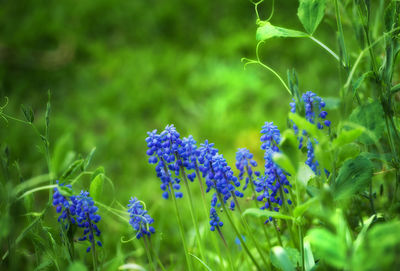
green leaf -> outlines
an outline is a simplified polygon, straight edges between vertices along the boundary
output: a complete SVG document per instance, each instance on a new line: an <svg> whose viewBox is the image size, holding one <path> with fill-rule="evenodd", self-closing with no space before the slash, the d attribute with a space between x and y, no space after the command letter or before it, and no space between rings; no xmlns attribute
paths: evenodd
<svg viewBox="0 0 400 271"><path fill-rule="evenodd" d="M92 180L90 186L89 193L90 195L95 201L99 199L103 190L103 186L104 182L103 174L98 174Z"/></svg>
<svg viewBox="0 0 400 271"><path fill-rule="evenodd" d="M273 247L272 250L271 261L274 266L284 271L294 271L295 269L287 253L283 247Z"/></svg>
<svg viewBox="0 0 400 271"><path fill-rule="evenodd" d="M94 155L96 150L96 147L92 148L92 149L89 154L85 159L83 167L84 170L86 170L88 166L89 166Z"/></svg>
<svg viewBox="0 0 400 271"><path fill-rule="evenodd" d="M308 165L306 165L303 163L301 163L298 168L297 177L298 181L299 181L305 185L303 186L306 186L309 180L316 176L315 175L315 174Z"/></svg>
<svg viewBox="0 0 400 271"><path fill-rule="evenodd" d="M265 217L270 217L283 219L288 220L293 220L294 218L294 217L282 214L282 213L264 210L262 210L258 208L248 208L250 209L246 209L243 213L243 216L248 215L253 216L258 218Z"/></svg>
<svg viewBox="0 0 400 271"><path fill-rule="evenodd" d="M375 223L367 232L364 241L354 255L352 260L355 267L362 266L362 268L358 268L355 270L397 270L398 262L397 263L398 256L398 252L400 245L400 238L399 234L400 230L400 221L389 221L391 222L379 223Z"/></svg>
<svg viewBox="0 0 400 271"><path fill-rule="evenodd" d="M322 132L317 129L316 125L312 124L302 117L297 114L291 113L288 114L289 119L290 119L296 124L300 131L303 130L304 130L310 135L315 138L320 142L321 142L320 138L322 137L321 133Z"/></svg>
<svg viewBox="0 0 400 271"><path fill-rule="evenodd" d="M87 271L87 269L85 265L81 262L75 262L71 263L68 267L67 271Z"/></svg>
<svg viewBox="0 0 400 271"><path fill-rule="evenodd" d="M55 175L56 176L70 164L75 155L75 153L70 151L73 149L73 139L70 134L66 134L60 138L56 143L54 147L54 151L52 157L52 164L51 162L52 167L52 171Z"/></svg>
<svg viewBox="0 0 400 271"><path fill-rule="evenodd" d="M344 242L339 238L335 235L325 229L313 229L309 231L307 237L306 235L306 240L310 242L314 250L321 259L336 268L340 269L344 267L346 263L346 246Z"/></svg>
<svg viewBox="0 0 400 271"><path fill-rule="evenodd" d="M318 200L318 198L317 197L313 197L306 202L300 205L296 206L293 212L293 216L296 218L300 216L306 212L308 208L309 208L315 204Z"/></svg>
<svg viewBox="0 0 400 271"><path fill-rule="evenodd" d="M306 31L311 35L312 35L322 20L324 16L324 13L326 2L325 0L300 0L300 3L297 14Z"/></svg>
<svg viewBox="0 0 400 271"><path fill-rule="evenodd" d="M354 143L349 143L351 144L347 144L339 148L338 154L337 157L337 166L339 166L341 165L343 161L353 158L359 155L360 153L360 147L358 144Z"/></svg>
<svg viewBox="0 0 400 271"><path fill-rule="evenodd" d="M274 162L280 167L289 173L294 176L296 175L296 170L294 167L294 166L288 156L282 153L275 152L272 157Z"/></svg>
<svg viewBox="0 0 400 271"><path fill-rule="evenodd" d="M360 128L355 129L346 131L347 130L342 130L342 131L338 136L338 137L333 140L332 145L333 143L333 148L337 148L350 143L354 142L357 138L361 136L364 131L364 129L360 127Z"/></svg>
<svg viewBox="0 0 400 271"><path fill-rule="evenodd" d="M70 164L68 168L65 170L60 179L63 180L64 180L72 174L79 168L80 168L84 161L83 159L78 159L80 160L75 160L74 162Z"/></svg>
<svg viewBox="0 0 400 271"><path fill-rule="evenodd" d="M309 271L313 269L315 265L315 262L314 257L312 252L310 243L309 241L305 241L304 244L304 261L305 271Z"/></svg>
<svg viewBox="0 0 400 271"><path fill-rule="evenodd" d="M288 129L283 132L281 137L281 141L279 145L279 148L281 151L283 153L288 157L291 163L293 168L297 171L298 170L299 162L299 154L298 143L297 138L292 129Z"/></svg>
<svg viewBox="0 0 400 271"><path fill-rule="evenodd" d="M360 136L359 141L364 144L373 144L379 140L382 136L382 135L385 130L385 126L384 113L381 105L377 100L369 104L360 106L355 109L349 117L350 121L358 124L364 126L367 130Z"/></svg>
<svg viewBox="0 0 400 271"><path fill-rule="evenodd" d="M290 260L294 267L300 265L301 259L300 253L298 249L287 246L285 249L286 252Z"/></svg>
<svg viewBox="0 0 400 271"><path fill-rule="evenodd" d="M340 169L334 185L334 191L336 200L347 198L352 196L357 193L362 191L369 183L371 180L373 172L373 166L371 161L363 156L360 155L353 159L347 160Z"/></svg>
<svg viewBox="0 0 400 271"><path fill-rule="evenodd" d="M22 111L27 122L32 123L34 122L34 115L33 110L30 106L26 106L22 104L21 105L21 111Z"/></svg>
<svg viewBox="0 0 400 271"><path fill-rule="evenodd" d="M366 78L373 76L373 72L371 71L367 71L369 72L364 73L353 83L352 88L353 86L353 91L356 92Z"/></svg>
<svg viewBox="0 0 400 271"><path fill-rule="evenodd" d="M271 38L277 37L281 37L285 38L290 37L307 37L307 34L303 32L284 28L275 26L268 22L261 22L259 27L257 28L256 37L257 41L264 41Z"/></svg>

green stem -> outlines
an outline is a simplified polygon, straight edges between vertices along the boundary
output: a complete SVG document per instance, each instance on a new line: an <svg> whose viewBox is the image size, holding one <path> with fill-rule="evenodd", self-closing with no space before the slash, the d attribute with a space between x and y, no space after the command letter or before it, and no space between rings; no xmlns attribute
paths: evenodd
<svg viewBox="0 0 400 271"><path fill-rule="evenodd" d="M319 45L335 58L336 60L340 62L340 60L339 56L335 53L328 47L323 43L314 37L310 35L310 36L307 37L309 38ZM341 63L341 65L344 65L344 63Z"/></svg>
<svg viewBox="0 0 400 271"><path fill-rule="evenodd" d="M183 166L182 165L180 166L184 182L184 184L186 188L189 200L189 207L193 224L194 224L196 232L196 235L197 243L199 247L201 258L204 262L205 260L203 246L199 229L198 225L197 220L194 213L193 200L190 188L189 189L188 181L187 179L185 170Z"/></svg>
<svg viewBox="0 0 400 271"><path fill-rule="evenodd" d="M178 208L174 190L172 186L170 186L171 190L171 192L170 193L173 200L176 214L178 222L179 229L181 237L184 250L185 254L186 261L188 266L188 270L192 270L192 266L188 251L186 243L186 239L185 239L183 226L180 214Z"/></svg>
<svg viewBox="0 0 400 271"><path fill-rule="evenodd" d="M262 270L259 266L257 262L252 255L238 230L234 223L232 218L229 212L226 208L225 204L220 194L217 191L217 195L223 209L223 210L227 217L231 225L235 232L235 233L239 239L242 246L249 257L258 270Z"/></svg>
<svg viewBox="0 0 400 271"><path fill-rule="evenodd" d="M202 180L198 166L196 161L195 165L195 169L198 181L199 181L200 188L201 192L201 196L203 205L203 209L205 214L206 219L209 219L209 212L210 212L207 206L207 202L204 189ZM223 261L223 259L221 253L220 247L218 244L218 242L214 234L211 234L211 238L213 245L217 250L221 264Z"/></svg>
<svg viewBox="0 0 400 271"><path fill-rule="evenodd" d="M228 255L228 259L231 270L234 271L235 269L232 261L231 254L229 247L227 244L227 243L219 226L217 225L216 227L220 237L226 249Z"/></svg>
<svg viewBox="0 0 400 271"><path fill-rule="evenodd" d="M301 255L301 265L302 271L306 270L305 269L304 262L304 249L303 234L300 222L298 225L299 239L299 244ZM295 177L296 199L296 203L298 207L300 204L300 183L298 179L298 178Z"/></svg>
<svg viewBox="0 0 400 271"><path fill-rule="evenodd" d="M90 233L92 236L91 244L92 246L92 253L93 267L94 271L97 271L97 258L95 246L96 245L95 240L92 224L91 220L88 213L86 213L87 220L89 223L89 227Z"/></svg>
<svg viewBox="0 0 400 271"><path fill-rule="evenodd" d="M163 271L167 271L166 270L160 259L159 259L158 255L155 251L152 245L151 239L149 236L148 238L150 250L156 259L157 262L160 267Z"/></svg>
<svg viewBox="0 0 400 271"><path fill-rule="evenodd" d="M153 271L156 271L156 269L154 265L153 259L152 259L150 251L146 241L146 236L147 235L143 236L143 241L146 252L146 253L148 260L149 264L150 264ZM150 243L150 240L149 241Z"/></svg>
<svg viewBox="0 0 400 271"><path fill-rule="evenodd" d="M305 271L305 263L304 265L305 260L304 249L304 244L303 237L302 228L300 224L298 224L299 240L300 244L301 256L301 270L304 271Z"/></svg>
<svg viewBox="0 0 400 271"><path fill-rule="evenodd" d="M265 257L260 248L258 243L254 237L250 228L247 222L244 218L241 208L236 196L232 191L231 194L234 200L237 207L237 209L239 212L240 217L241 221L245 228L252 241L255 245L257 251L261 257L262 260L264 264L268 269L269 270L271 269L270 264L266 261Z"/></svg>
<svg viewBox="0 0 400 271"><path fill-rule="evenodd" d="M253 182L252 176L249 174L248 174L249 178L250 185L252 190L253 196L252 196L254 204L255 204L256 208L260 209L259 204L256 198L256 193ZM271 245L266 229L264 222L262 218L259 219L259 220L265 236L267 243L268 250L272 249L271 248ZM246 172L248 173L248 171Z"/></svg>
<svg viewBox="0 0 400 271"><path fill-rule="evenodd" d="M184 250L185 254L186 261L188 266L188 270L190 271L192 270L192 266L188 251L185 235L184 237L184 230L182 222L177 203L174 189L172 185L169 185L170 191L169 191L173 201L176 215L178 222L179 230L181 237ZM166 161L161 157L159 158L162 160L165 173L168 174L169 172Z"/></svg>

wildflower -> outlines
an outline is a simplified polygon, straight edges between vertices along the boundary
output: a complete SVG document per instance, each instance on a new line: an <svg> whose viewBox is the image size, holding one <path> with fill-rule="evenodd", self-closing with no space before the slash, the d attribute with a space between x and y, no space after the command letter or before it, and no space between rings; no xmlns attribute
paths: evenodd
<svg viewBox="0 0 400 271"><path fill-rule="evenodd" d="M72 196L71 200L73 204L74 210L76 213L76 220L78 227L84 228L83 236L79 239L80 241L89 240L91 244L86 250L88 253L92 249L94 249L95 244L101 247L102 243L99 240L95 243L95 236L99 237L101 233L96 224L101 220L101 216L97 214L98 207L95 206L93 199L89 196L89 192L85 191L81 191L81 193L77 196Z"/></svg>
<svg viewBox="0 0 400 271"><path fill-rule="evenodd" d="M142 205L139 200L138 201L136 197L135 198L131 198L128 205L128 212L130 216L129 224L133 227L133 229L137 231L136 239L140 239L142 236L146 235L150 237L151 234L156 232L155 231L154 227L150 226L155 221L151 217L147 212L147 210L144 210Z"/></svg>
<svg viewBox="0 0 400 271"><path fill-rule="evenodd" d="M182 163L184 167L188 170L196 170L198 169L197 158L197 147L196 142L191 134L187 138L183 138L182 142L182 146L179 150L179 155L182 160ZM193 172L186 175L188 176L189 180L193 182L194 178L195 178L197 173Z"/></svg>
<svg viewBox="0 0 400 271"><path fill-rule="evenodd" d="M217 213L214 207L211 207L210 212L210 229L211 231L215 231L215 229L223 226L223 222L219 220L221 219L220 218Z"/></svg>
<svg viewBox="0 0 400 271"><path fill-rule="evenodd" d="M273 155L275 152L279 152L280 132L278 128L271 122L266 122L261 131L262 134L261 139L262 144L261 148L265 151L264 155L265 163L265 172L264 176L260 176L254 181L256 193L257 192L262 194L257 196L257 200L265 203L261 208L262 209L273 210L278 212L284 201L284 195L289 193L288 187L291 187L286 175L287 175L273 160ZM292 202L288 201L289 205ZM272 218L268 219L272 221Z"/></svg>
<svg viewBox="0 0 400 271"><path fill-rule="evenodd" d="M237 152L236 153L236 168L240 171L239 176L239 180L242 180L245 173L246 171L248 175L245 180L246 180L245 184L243 187L243 191L247 188L250 178L252 178L254 172L254 174L258 176L261 174L257 171L253 172L253 167L257 167L257 163L253 158L253 154L249 152L250 151L245 148L239 148Z"/></svg>
<svg viewBox="0 0 400 271"><path fill-rule="evenodd" d="M302 95L302 103L304 106L305 117L307 121L311 123L316 125L318 129L322 129L325 127L330 127L331 123L330 121L326 119L328 112L324 111L325 103L322 98L318 96L314 93L310 91L308 91ZM315 158L314 149L315 144L318 144L317 140L307 135L306 131L302 131L302 134L298 136L299 142L299 148L300 150L303 146L304 137L306 137L307 147L307 158L306 163L316 174L320 174L320 170L318 169L319 163ZM296 112L296 104L294 100L290 105L292 114ZM299 130L297 126L293 123L293 127L295 134L299 134Z"/></svg>
<svg viewBox="0 0 400 271"><path fill-rule="evenodd" d="M146 139L148 149L146 153L149 157L149 164L156 164L155 170L158 178L160 178L161 182L160 188L164 191L162 195L164 199L168 199L171 189L180 190L180 182L179 178L172 178L171 170L176 173L177 169L179 174L179 168L177 168L175 164L170 164L175 161L175 157L174 152L177 151L180 143L179 135L176 131L173 125L167 125L166 130L159 134L154 130L150 132L147 132L148 136ZM175 197L178 198L184 197L182 193L178 191L175 191Z"/></svg>
<svg viewBox="0 0 400 271"><path fill-rule="evenodd" d="M64 221L68 218L72 224L76 221L74 219L72 216L75 214L71 212L70 208L71 206L70 202L67 197L62 194L61 195L60 189L66 188L68 189L72 189L72 185L68 185L60 184L58 180L56 181L59 186L54 188L53 199L53 206L57 207L56 208L56 213L61 213L58 219L59 223L62 219ZM68 225L66 225L67 229ZM74 210L74 208L71 209Z"/></svg>

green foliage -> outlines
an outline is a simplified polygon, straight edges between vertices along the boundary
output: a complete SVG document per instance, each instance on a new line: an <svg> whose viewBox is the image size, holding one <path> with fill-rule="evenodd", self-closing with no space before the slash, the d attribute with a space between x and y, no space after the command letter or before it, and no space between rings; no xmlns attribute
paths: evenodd
<svg viewBox="0 0 400 271"><path fill-rule="evenodd" d="M265 41L272 38L279 37L286 38L291 37L295 37L297 38L302 37L306 37L307 35L308 34L298 31L284 28L275 26L268 22L260 22L258 29L257 28L256 39L259 41Z"/></svg>
<svg viewBox="0 0 400 271"><path fill-rule="evenodd" d="M271 260L274 266L284 271L293 271L295 270L294 266L291 261L290 257L285 249L281 247L275 247L273 248L272 249L272 253Z"/></svg>
<svg viewBox="0 0 400 271"><path fill-rule="evenodd" d="M371 181L372 176L373 172L373 166L370 160L361 155L353 159L350 159L345 162L339 171L337 178L334 185L335 196L336 200L344 199L352 196L357 193L361 192Z"/></svg>
<svg viewBox="0 0 400 271"><path fill-rule="evenodd" d="M385 126L384 115L382 108L379 102L375 101L374 102L363 105L356 108L349 117L350 121L358 124L364 126L369 133L364 133L359 139L361 143L366 144L372 144L377 142L382 136L385 130Z"/></svg>
<svg viewBox="0 0 400 271"><path fill-rule="evenodd" d="M325 10L326 2L325 0L300 0L300 3L297 14L306 31L311 35L313 34L322 20L323 19Z"/></svg>

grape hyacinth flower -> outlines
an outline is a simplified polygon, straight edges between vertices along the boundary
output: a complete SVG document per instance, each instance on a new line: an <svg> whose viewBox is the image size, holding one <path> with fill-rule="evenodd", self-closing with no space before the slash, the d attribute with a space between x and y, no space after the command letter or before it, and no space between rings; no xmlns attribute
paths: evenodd
<svg viewBox="0 0 400 271"><path fill-rule="evenodd" d="M183 166L188 170L198 170L197 157L197 147L196 143L197 143L194 139L192 135L187 136L189 137L183 138L182 142L182 146L179 151L179 154L182 160ZM193 182L195 177L196 177L196 172L193 172L186 175L191 182Z"/></svg>
<svg viewBox="0 0 400 271"><path fill-rule="evenodd" d="M257 171L253 172L253 167L257 167L257 163L253 158L253 154L249 152L250 151L245 148L239 148L237 152L236 153L236 168L240 171L239 176L239 180L242 180L245 173L247 172L248 175L245 180L246 180L244 187L243 185L243 190L245 190L249 183L251 177L252 179L253 173L258 177L261 173Z"/></svg>
<svg viewBox="0 0 400 271"><path fill-rule="evenodd" d="M211 231L215 231L215 229L218 229L223 226L223 222L219 220L221 219L220 218L217 213L217 212L214 207L211 207L210 212L210 229Z"/></svg>
<svg viewBox="0 0 400 271"><path fill-rule="evenodd" d="M143 206L139 200L138 201L136 197L135 198L131 198L128 205L128 212L130 216L129 224L133 227L133 229L137 231L136 238L140 240L141 237L146 235L150 237L151 234L155 233L155 231L154 227L150 226L154 221L152 217L146 212L148 211L143 209Z"/></svg>
<svg viewBox="0 0 400 271"><path fill-rule="evenodd" d="M74 210L76 213L76 219L78 227L84 228L83 236L78 240L83 241L88 240L92 244L85 250L89 253L91 249L95 250L95 244L101 247L102 244L99 240L95 241L95 236L99 237L101 232L98 228L96 223L100 222L101 216L97 214L98 207L95 206L93 199L89 196L89 192L85 191L81 191L81 193L77 196L72 196L71 200L73 203Z"/></svg>
<svg viewBox="0 0 400 271"><path fill-rule="evenodd" d="M171 188L178 190L180 189L180 182L179 178L173 178L171 172L171 171L176 171L175 165L170 163L175 161L175 157L172 151L177 147L169 141L173 139L177 135L171 135L165 132L161 135L157 133L157 130L153 130L152 132L147 132L148 136L146 139L148 149L147 151L147 155L150 156L148 160L150 164L156 164L155 170L162 183L159 187L164 191L162 195L164 199L168 199L171 192ZM175 198L182 198L183 194L179 191L175 191Z"/></svg>
<svg viewBox="0 0 400 271"><path fill-rule="evenodd" d="M280 130L271 122L265 122L265 123L261 131L262 134L261 139L262 144L261 148L265 151L264 155L265 163L265 175L258 178L254 183L256 187L256 192L261 193L261 194L257 196L257 200L265 203L260 209L274 210L278 212L284 201L284 195L289 193L288 189L291 185L288 180L285 172L273 161L273 154L280 151L278 145L280 142ZM291 205L291 201L288 198L287 203ZM273 220L270 216L269 221Z"/></svg>
<svg viewBox="0 0 400 271"><path fill-rule="evenodd" d="M322 98L318 96L314 93L310 91L308 91L302 95L302 103L301 103L304 107L305 116L306 120L312 124L316 125L318 129L322 129L325 127L330 127L331 121L327 120L326 118L328 114L324 109L325 105L326 105ZM299 148L300 150L303 146L304 137L306 137L307 147L307 158L306 163L316 174L320 175L319 164L315 158L314 149L315 144L318 144L317 140L308 136L306 131L302 131L302 134L298 136L299 144ZM296 103L293 99L293 101L290 105L292 113L296 113ZM297 126L293 123L293 127L295 134L299 134L299 130Z"/></svg>
<svg viewBox="0 0 400 271"><path fill-rule="evenodd" d="M65 221L66 219L72 224L76 223L75 222L74 216L75 214L74 206L73 205L71 209L71 204L69 200L68 200L66 196L62 195L59 189L65 188L72 189L72 185L68 185L60 184L58 180L56 181L59 186L54 188L53 199L53 204L56 208L56 213L61 213L59 217L58 218L58 222ZM65 224L65 229L69 228L68 227L68 223L66 226Z"/></svg>

